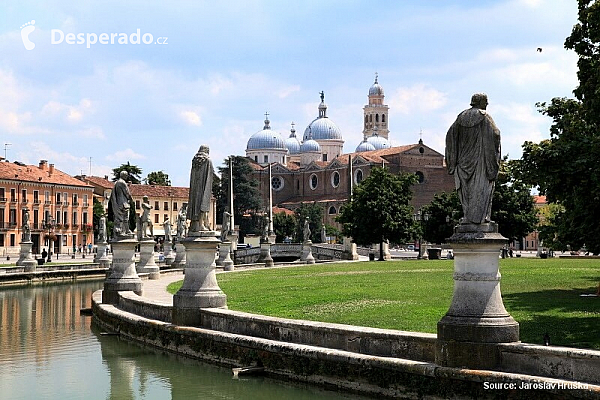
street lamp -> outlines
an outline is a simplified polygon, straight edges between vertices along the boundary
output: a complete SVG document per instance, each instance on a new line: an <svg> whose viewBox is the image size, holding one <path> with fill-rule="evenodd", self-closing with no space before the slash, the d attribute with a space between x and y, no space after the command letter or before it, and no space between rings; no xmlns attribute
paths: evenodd
<svg viewBox="0 0 600 400"><path fill-rule="evenodd" d="M422 244L423 234L423 221L427 221L429 218L429 213L425 212L423 214L420 208L413 216L414 220L418 222L421 228L419 232L418 239L419 249L417 257L419 260L423 258Z"/></svg>
<svg viewBox="0 0 600 400"><path fill-rule="evenodd" d="M54 234L52 232L55 226L55 220L51 217L50 216L47 220L43 221L43 224L46 229L48 229L48 233L46 236L48 239L48 249L47 262L51 262L52 246L53 238Z"/></svg>

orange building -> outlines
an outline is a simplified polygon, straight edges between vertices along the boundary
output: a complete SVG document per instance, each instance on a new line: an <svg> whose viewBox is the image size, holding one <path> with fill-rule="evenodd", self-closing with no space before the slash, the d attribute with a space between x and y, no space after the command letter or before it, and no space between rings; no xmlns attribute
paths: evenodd
<svg viewBox="0 0 600 400"><path fill-rule="evenodd" d="M18 255L20 249L23 215L28 211L34 254L40 254L43 248L48 249L50 244L48 237L52 238L52 254L72 253L73 248L93 242L93 187L57 169L46 160L41 160L38 166L16 162L0 161L0 252L3 256Z"/></svg>

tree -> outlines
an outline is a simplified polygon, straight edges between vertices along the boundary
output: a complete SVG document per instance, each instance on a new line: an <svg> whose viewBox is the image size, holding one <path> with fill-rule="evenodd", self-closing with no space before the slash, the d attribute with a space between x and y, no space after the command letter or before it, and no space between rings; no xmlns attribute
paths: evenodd
<svg viewBox="0 0 600 400"><path fill-rule="evenodd" d="M458 195L456 191L449 192L451 193L443 192L435 195L431 203L422 207L421 212L429 217L426 219L422 220L423 228L423 238L428 242L441 244L446 242L446 240L452 236L454 227L459 223L459 220L462 216L462 209Z"/></svg>
<svg viewBox="0 0 600 400"><path fill-rule="evenodd" d="M235 221L240 225L240 235L243 236L248 233L253 233L257 234L261 233L262 229L259 225L259 218L254 218L262 208L262 199L258 188L259 186L258 181L252 178L253 169L248 158L241 156L233 156L233 178L234 208L233 213ZM221 175L220 185L215 189L218 189L218 193L213 192L217 200L217 212L222 215L223 211L229 208L229 159L225 159L223 167L218 168ZM250 215L250 218L243 218L244 215Z"/></svg>
<svg viewBox="0 0 600 400"><path fill-rule="evenodd" d="M370 175L354 188L351 201L342 207L340 214L336 220L342 224L344 235L351 236L357 244L366 245L377 242L381 243L387 240L396 243L403 243L414 237L416 226L413 220L413 208L410 202L412 197L411 186L417 182L417 176L413 174L407 174L393 175L383 168L373 168ZM383 259L381 253L379 259Z"/></svg>
<svg viewBox="0 0 600 400"><path fill-rule="evenodd" d="M308 217L310 232L311 230L310 240L315 243L321 243L321 235L323 215L322 216L323 209L315 203L302 203L295 211L296 224L295 237L295 242L302 243L304 239L303 234L304 222Z"/></svg>
<svg viewBox="0 0 600 400"><path fill-rule="evenodd" d="M149 185L166 186L171 186L171 181L169 180L169 176L161 170L161 171L152 172L147 175L147 178L144 179L145 183L145 184Z"/></svg>
<svg viewBox="0 0 600 400"><path fill-rule="evenodd" d="M564 212L557 213L552 219L553 229L547 230L551 233L553 241L578 249L584 245L595 254L600 253L600 209L597 205L600 201L600 170L598 163L600 156L600 3L590 0L579 0L579 23L574 26L570 36L565 40L565 48L575 51L578 55L578 73L579 85L574 91L576 99L555 98L549 103L537 103L541 113L553 119L553 123L550 129L550 138L539 143L527 142L523 143L523 154L519 170L524 181L539 186L540 194L545 194L548 201L564 207Z"/></svg>
<svg viewBox="0 0 600 400"><path fill-rule="evenodd" d="M273 215L273 226L276 236L276 242L281 242L287 237L293 237L297 224L295 215L291 214L289 215L284 212L280 212Z"/></svg>
<svg viewBox="0 0 600 400"><path fill-rule="evenodd" d="M100 218L104 215L105 211L103 206L101 202L94 197L93 200L93 224L95 237L97 237L98 233L98 229L100 224ZM112 232L112 225L111 223L111 228L110 232Z"/></svg>
<svg viewBox="0 0 600 400"><path fill-rule="evenodd" d="M131 165L128 160L127 164L123 164L118 167L113 169L113 181L117 181L119 179L121 171L126 170L129 175L128 181L134 184L140 184L141 180L140 176L142 172L140 168L134 165Z"/></svg>

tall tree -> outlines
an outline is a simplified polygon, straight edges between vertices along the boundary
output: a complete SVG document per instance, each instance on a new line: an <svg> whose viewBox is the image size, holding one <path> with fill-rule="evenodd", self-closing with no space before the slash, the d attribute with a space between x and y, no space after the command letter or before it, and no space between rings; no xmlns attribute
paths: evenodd
<svg viewBox="0 0 600 400"><path fill-rule="evenodd" d="M356 243L362 245L369 245L377 242L381 243L388 240L394 243L403 243L414 237L416 226L413 220L413 208L410 202L412 197L411 186L417 182L417 177L413 174L405 174L395 175L382 168L373 168L370 175L354 188L351 201L342 207L340 214L337 218L338 222L342 223L344 235L351 236Z"/></svg>
<svg viewBox="0 0 600 400"><path fill-rule="evenodd" d="M293 237L295 232L296 226L297 225L295 215L291 214L289 215L284 212L280 212L273 215L273 228L275 232L276 236L276 242L281 242L287 237Z"/></svg>
<svg viewBox="0 0 600 400"><path fill-rule="evenodd" d="M295 210L296 229L295 230L295 242L299 243L303 241L303 233L304 223L307 217L309 220L309 226L311 233L310 238L313 243L321 243L321 235L323 215L322 216L323 209L315 203L304 203Z"/></svg>
<svg viewBox="0 0 600 400"><path fill-rule="evenodd" d="M233 167L234 217L236 223L240 224L240 235L243 236L247 233L261 233L262 228L256 224L260 224L259 219L254 217L262 208L262 199L258 188L259 184L257 180L252 178L253 169L248 158L241 156L233 156ZM218 194L213 192L218 202L217 209L218 213L222 214L223 210L229 209L229 159L225 159L224 166L218 168L221 175L219 190ZM243 219L243 215L250 215L250 218Z"/></svg>
<svg viewBox="0 0 600 400"><path fill-rule="evenodd" d="M144 180L147 185L167 186L171 186L171 182L169 178L169 175L160 170L161 171L150 172Z"/></svg>
<svg viewBox="0 0 600 400"><path fill-rule="evenodd" d="M563 206L565 211L555 215L553 219L554 229L552 233L557 242L577 248L584 245L595 254L600 253L600 209L597 205L600 201L600 169L597 164L600 159L600 3L590 0L579 0L579 22L574 26L570 36L565 40L565 48L575 51L579 57L578 62L578 73L579 85L574 91L576 99L555 98L549 103L537 103L541 113L553 119L553 123L550 129L550 138L539 143L525 142L520 170L523 180L539 186L540 193L546 195L548 201Z"/></svg>
<svg viewBox="0 0 600 400"><path fill-rule="evenodd" d="M118 167L113 169L113 181L117 181L119 179L120 173L124 170L128 172L129 176L128 181L134 184L141 184L141 177L142 171L139 167L135 165L131 165L129 161L125 164L123 164Z"/></svg>
<svg viewBox="0 0 600 400"><path fill-rule="evenodd" d="M448 193L444 192L434 195L434 198L430 204L426 205L421 208L422 215L427 215L427 218L422 220L423 230L423 237L426 241L439 244L444 243L453 233L454 226L458 224L459 220L462 216L462 209L457 192L453 191Z"/></svg>

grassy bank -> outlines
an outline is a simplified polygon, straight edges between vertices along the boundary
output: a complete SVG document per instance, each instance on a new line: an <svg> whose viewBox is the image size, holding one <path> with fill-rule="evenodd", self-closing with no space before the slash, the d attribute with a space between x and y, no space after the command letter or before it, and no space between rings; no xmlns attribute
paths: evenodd
<svg viewBox="0 0 600 400"><path fill-rule="evenodd" d="M219 285L227 295L229 309L273 316L413 331L436 333L436 324L448 309L452 297L453 283L452 279L453 267L452 260L402 261L345 263L246 271L218 275ZM508 259L500 261L502 277L501 286L506 309L520 324L522 342L541 343L546 332L550 335L551 344L600 349L600 298L579 296L595 292L600 278L600 260L550 259ZM179 281L168 288L171 293L176 292L181 285Z"/></svg>

